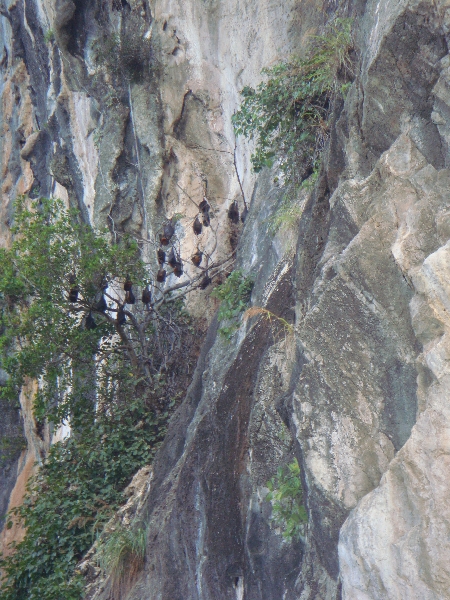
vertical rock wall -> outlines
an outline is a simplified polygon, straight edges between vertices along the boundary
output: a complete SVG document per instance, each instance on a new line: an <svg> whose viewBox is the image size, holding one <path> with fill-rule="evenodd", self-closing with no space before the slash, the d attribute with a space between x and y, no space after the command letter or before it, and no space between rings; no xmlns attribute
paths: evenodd
<svg viewBox="0 0 450 600"><path fill-rule="evenodd" d="M165 444L156 459L144 512L150 530L145 566L128 595L128 599L215 600L439 599L448 597L448 474L447 345L450 216L449 173L450 66L447 39L450 11L445 0L355 0L351 2L291 0L283 3L222 0L82 1L61 0L9 0L0 4L1 126L2 243L7 244L12 199L19 193L54 195L79 208L86 222L108 225L114 236L128 230L145 239L154 239L166 216L182 213L177 229L184 259L196 248L190 225L204 196L214 209L211 225L199 242L223 260L237 247L236 265L255 276L252 305L265 308L295 325L292 334L258 317L245 320L229 344L220 337L213 319L191 388L171 424ZM270 172L254 177L249 168L250 146L233 136L231 122L242 86L258 84L262 68L301 49L338 9L355 20L355 78L344 102L335 108L329 145L316 189L302 192L303 213L297 227L272 234L267 224L283 197ZM298 542L286 542L270 520L270 505L264 500L268 478L295 456L301 465L309 523ZM225 213L233 200L250 209L244 227L232 228ZM213 314L205 294L198 292L188 301L194 314ZM129 41L130 55L117 57L107 52L116 33ZM88 598L109 598L109 580L90 582ZM7 503L18 455L10 457L2 491ZM114 63L137 73L114 87ZM19 427L19 415L12 410L9 427ZM152 244L146 246L150 260L154 252Z"/></svg>

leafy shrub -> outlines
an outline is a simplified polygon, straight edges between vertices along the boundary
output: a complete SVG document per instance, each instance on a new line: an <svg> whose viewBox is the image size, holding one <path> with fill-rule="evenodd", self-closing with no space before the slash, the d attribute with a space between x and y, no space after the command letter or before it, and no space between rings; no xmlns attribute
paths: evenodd
<svg viewBox="0 0 450 600"><path fill-rule="evenodd" d="M229 325L223 325L219 330L220 334L224 337L229 340L238 327L237 321L239 317L245 310L249 302L253 285L253 278L249 276L244 276L243 271L239 269L232 272L224 282L216 287L210 296L222 300L218 312L218 317L219 321L228 321Z"/></svg>
<svg viewBox="0 0 450 600"><path fill-rule="evenodd" d="M256 140L256 147L252 159L254 171L259 172L264 166L271 167L277 159L287 185L297 186L319 168L320 155L328 136L328 119L334 99L341 91L341 84L345 85L351 71L350 49L352 44L350 19L334 19L323 36L315 37L306 58L293 58L261 71L266 79L255 89L247 86L241 92L243 99L240 109L232 118L236 135L243 135Z"/></svg>
<svg viewBox="0 0 450 600"><path fill-rule="evenodd" d="M96 535L124 500L121 492L138 469L149 463L164 433L164 415L157 417L148 410L143 399L126 398L121 402L99 411L88 435L71 437L52 446L45 463L28 485L26 500L10 514L8 525L17 519L27 530L24 540L15 546L13 554L2 560L0 565L4 574L1 600L57 600L63 599L78 600L81 596L83 582L75 573L75 566L92 544Z"/></svg>
<svg viewBox="0 0 450 600"><path fill-rule="evenodd" d="M271 502L273 511L272 518L275 524L283 529L283 536L287 539L291 540L296 538L300 535L303 524L308 521L306 510L303 504L303 493L300 476L300 468L296 459L285 467L279 467L276 476L271 479L266 485L270 490L265 499Z"/></svg>
<svg viewBox="0 0 450 600"><path fill-rule="evenodd" d="M50 30L47 30L44 36L44 40L46 44L53 42L55 38L54 30L52 29L48 29Z"/></svg>

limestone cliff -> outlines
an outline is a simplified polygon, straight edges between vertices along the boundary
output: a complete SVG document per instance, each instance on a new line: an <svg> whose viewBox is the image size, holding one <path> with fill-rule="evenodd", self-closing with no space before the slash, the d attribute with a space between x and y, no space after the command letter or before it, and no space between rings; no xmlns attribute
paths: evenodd
<svg viewBox="0 0 450 600"><path fill-rule="evenodd" d="M154 463L140 511L150 527L145 563L127 594L129 600L263 600L370 600L401 599L434 600L450 598L449 410L448 406L450 301L450 57L447 46L450 6L446 0L289 0L282 2L239 0L1 0L0 5L1 130L2 244L7 244L12 201L17 194L58 196L81 210L86 221L153 240L166 216L182 214L177 230L187 257L196 245L190 224L203 197L212 205L213 219L203 241L206 250L223 259L236 249L236 266L256 277L251 301L293 324L293 333L278 334L265 319L245 319L229 344L218 335L212 304L201 291L190 297L190 309L211 322L192 385L170 425L167 437ZM249 144L233 136L231 117L239 106L239 90L259 82L261 69L301 49L337 13L353 18L356 74L344 101L334 109L330 140L316 187L302 192L303 212L296 227L273 234L267 225L284 194L271 172L251 173ZM286 542L271 522L266 483L278 467L296 456L301 466L309 521L301 540ZM5 456L1 469L0 511L20 495L26 458L19 444ZM17 440L23 418L30 452L39 457L49 440L34 430L29 409L23 402L22 413L2 406L1 434ZM87 597L105 600L112 596L108 581L92 575ZM234 201L249 211L244 225L233 226L227 218L227 208ZM135 73L121 89L112 87L110 71L115 67ZM128 41L129 53L117 55L111 42L118 34Z"/></svg>

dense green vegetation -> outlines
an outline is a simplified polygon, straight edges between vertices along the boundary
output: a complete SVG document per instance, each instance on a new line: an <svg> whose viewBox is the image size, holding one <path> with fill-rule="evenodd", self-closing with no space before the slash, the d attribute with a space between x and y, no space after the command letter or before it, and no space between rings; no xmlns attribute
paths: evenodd
<svg viewBox="0 0 450 600"><path fill-rule="evenodd" d="M345 93L351 76L351 53L352 43L350 19L338 18L332 21L323 35L315 37L303 58L293 57L261 72L265 79L255 89L247 86L241 92L243 100L240 109L233 117L235 133L255 140L255 148L252 160L254 171L258 172L264 167L278 166L287 195L292 197L306 179L314 182L317 177L321 155L329 135L329 117L337 97ZM283 209L288 219L293 215L284 205Z"/></svg>
<svg viewBox="0 0 450 600"><path fill-rule="evenodd" d="M9 515L8 528L17 519L26 529L25 539L16 545L14 552L0 563L4 575L1 600L75 600L82 597L82 580L75 572L76 565L107 521L123 501L122 491L139 468L149 463L164 434L168 413L186 382L184 366L175 366L178 349L190 343L192 336L189 318L183 310L182 300L167 294L147 307L137 300L131 312L127 307L132 301L121 289L145 285L148 271L135 241L125 236L117 244L111 243L108 231L95 231L79 222L77 213L64 210L60 202L42 199L33 203L21 198L16 205L12 248L0 250L0 346L2 366L9 375L6 385L0 389L1 396L16 403L21 386L31 379L40 382L33 401L38 428L47 421L54 430L63 423L70 423L71 436L53 446L38 473L30 482L25 502ZM165 377L170 367L173 377Z"/></svg>
<svg viewBox="0 0 450 600"><path fill-rule="evenodd" d="M272 519L275 525L283 530L283 535L286 539L291 540L296 538L300 535L303 524L308 521L307 513L303 503L303 493L300 476L300 468L296 458L294 461L285 467L279 467L276 475L267 484L270 491L266 496L266 500L272 502Z"/></svg>

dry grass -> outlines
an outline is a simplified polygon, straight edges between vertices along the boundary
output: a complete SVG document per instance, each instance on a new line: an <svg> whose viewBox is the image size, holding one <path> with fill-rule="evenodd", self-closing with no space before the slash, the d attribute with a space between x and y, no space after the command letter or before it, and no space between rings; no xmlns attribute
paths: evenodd
<svg viewBox="0 0 450 600"><path fill-rule="evenodd" d="M243 319L246 320L255 317L260 316L269 323L271 327L280 331L280 326L285 335L292 334L294 330L293 326L289 323L283 318L276 315L272 312L264 308L255 306L248 309L244 312Z"/></svg>

